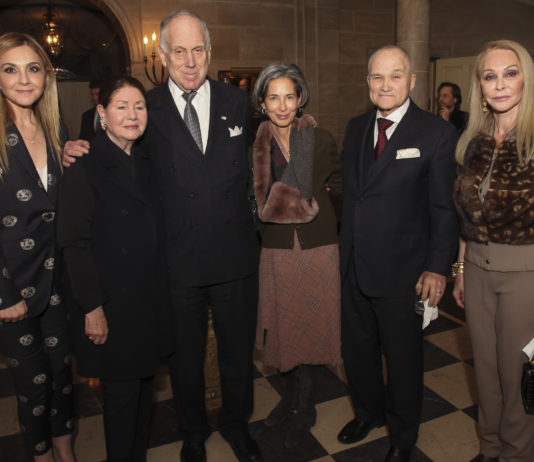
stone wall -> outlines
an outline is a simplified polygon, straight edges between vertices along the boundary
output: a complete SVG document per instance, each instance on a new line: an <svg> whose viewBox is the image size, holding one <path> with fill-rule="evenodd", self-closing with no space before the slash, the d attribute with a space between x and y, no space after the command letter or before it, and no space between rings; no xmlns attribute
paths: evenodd
<svg viewBox="0 0 534 462"><path fill-rule="evenodd" d="M93 0L98 4L103 4L118 17L125 30L131 57L131 72L151 87L143 72L141 37L155 31L159 34L159 23L162 17L174 9L189 8L204 17L210 26L212 37L212 59L209 75L216 80L218 71L235 67L262 67L273 61L295 62L302 68L310 84L312 97L308 112L315 116L322 127L329 129L340 143L347 121L353 116L363 113L370 108L365 80L367 59L370 53L380 46L395 42L396 0ZM474 55L488 39L509 38L519 41L534 51L534 36L531 32L534 15L534 6L518 0L431 0L431 34L430 57L454 57Z"/></svg>

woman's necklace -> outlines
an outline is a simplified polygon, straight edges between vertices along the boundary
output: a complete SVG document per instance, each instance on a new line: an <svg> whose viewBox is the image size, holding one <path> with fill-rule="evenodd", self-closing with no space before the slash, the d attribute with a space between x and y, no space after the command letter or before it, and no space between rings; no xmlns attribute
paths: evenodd
<svg viewBox="0 0 534 462"><path fill-rule="evenodd" d="M29 139L30 144L34 144L34 142L37 137L39 133L39 128L37 124L36 126L33 138Z"/></svg>

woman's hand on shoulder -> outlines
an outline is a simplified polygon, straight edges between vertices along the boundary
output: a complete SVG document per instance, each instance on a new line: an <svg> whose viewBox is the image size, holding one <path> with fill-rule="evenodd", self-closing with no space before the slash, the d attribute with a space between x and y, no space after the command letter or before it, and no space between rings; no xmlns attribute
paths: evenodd
<svg viewBox="0 0 534 462"><path fill-rule="evenodd" d="M464 308L464 274L462 273L457 273L454 279L454 283L453 296L456 302L459 307Z"/></svg>
<svg viewBox="0 0 534 462"><path fill-rule="evenodd" d="M72 164L76 162L77 158L89 153L90 146L89 142L85 140L80 139L78 140L72 140L66 142L63 148L63 166L68 167Z"/></svg>
<svg viewBox="0 0 534 462"><path fill-rule="evenodd" d="M16 322L21 320L25 318L28 310L25 300L21 300L21 301L10 307L0 310L0 320L4 322Z"/></svg>
<svg viewBox="0 0 534 462"><path fill-rule="evenodd" d="M101 305L89 313L85 314L85 333L92 342L96 345L100 345L105 343L107 339L108 335L108 329L107 320L104 313L103 307Z"/></svg>

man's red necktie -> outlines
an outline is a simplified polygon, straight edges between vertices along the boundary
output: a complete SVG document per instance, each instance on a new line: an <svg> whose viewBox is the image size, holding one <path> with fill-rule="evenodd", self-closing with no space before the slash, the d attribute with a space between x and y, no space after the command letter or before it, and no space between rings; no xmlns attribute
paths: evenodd
<svg viewBox="0 0 534 462"><path fill-rule="evenodd" d="M379 159L378 158L387 144L388 139L385 132L394 122L390 120L383 118L377 118L378 130L378 135L377 142L375 148L375 159Z"/></svg>

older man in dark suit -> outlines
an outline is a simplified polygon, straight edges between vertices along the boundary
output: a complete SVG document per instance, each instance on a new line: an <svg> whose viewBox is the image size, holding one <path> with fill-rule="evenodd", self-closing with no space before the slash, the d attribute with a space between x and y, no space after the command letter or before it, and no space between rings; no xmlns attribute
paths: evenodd
<svg viewBox="0 0 534 462"><path fill-rule="evenodd" d="M349 444L364 439L372 428L387 424L389 430L391 447L386 458L387 462L409 462L411 450L417 440L423 388L422 345L422 319L414 312L416 297L427 300L430 306L436 306L440 300L446 285L446 276L455 257L458 238L457 221L451 198L455 174L454 153L457 137L454 127L433 115L418 108L408 96L416 82L408 54L400 47L388 46L380 49L371 56L368 67L369 98L378 109L351 120L347 128L343 147L344 199L341 240L342 304L342 351L356 417L343 428L338 437L341 442ZM384 385L381 357L383 352L387 365L387 385Z"/></svg>
<svg viewBox="0 0 534 462"><path fill-rule="evenodd" d="M257 312L257 281L258 245L247 197L248 166L247 159L249 108L248 96L238 89L206 78L211 52L209 31L205 22L189 11L177 11L162 20L160 56L170 76L167 83L149 93L149 125L143 142L152 158L160 184L166 227L166 243L175 326L176 350L169 363L179 426L185 436L181 457L183 462L205 461L204 441L210 433L205 414L203 368L209 306L212 311L218 346L218 358L221 380L223 404L218 417L218 428L240 460L260 460L258 446L248 433L247 421L252 409L252 354Z"/></svg>

